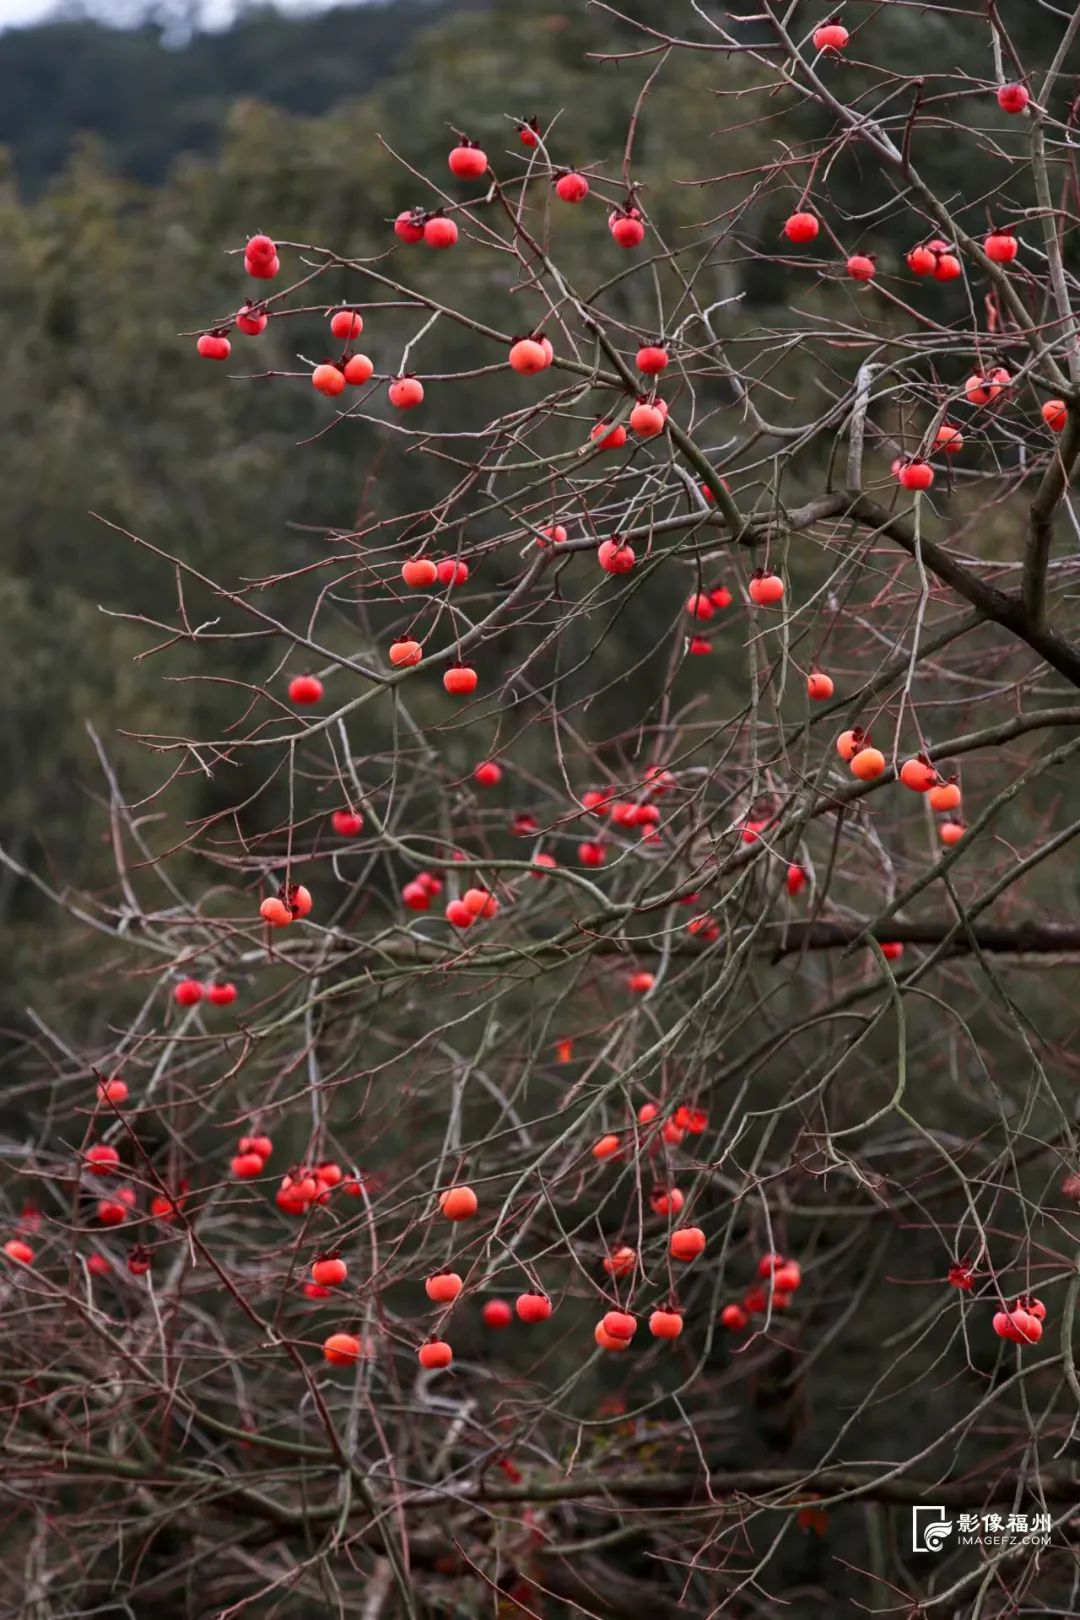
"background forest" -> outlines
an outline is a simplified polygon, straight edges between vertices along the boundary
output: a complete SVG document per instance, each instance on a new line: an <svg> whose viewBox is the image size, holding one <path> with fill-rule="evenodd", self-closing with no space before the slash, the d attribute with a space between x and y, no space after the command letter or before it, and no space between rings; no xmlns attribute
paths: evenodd
<svg viewBox="0 0 1080 1620"><path fill-rule="evenodd" d="M250 407L177 337L235 306L235 267L221 248L272 222L278 236L365 255L387 238L387 221L424 195L389 148L421 173L441 163L448 125L514 148L508 101L520 116L556 116L579 163L622 149L633 83L626 68L589 59L641 40L605 8L498 0L482 6L438 0L393 0L293 19L270 10L246 12L233 28L168 47L162 25L121 32L91 21L64 21L0 35L0 138L8 147L0 200L0 322L5 384L0 401L0 603L9 663L0 744L7 768L0 792L0 845L56 888L107 881L112 859L99 810L109 791L85 721L137 733L211 734L223 689L208 681L162 685L153 662L139 662L150 638L123 614L151 614L163 583L161 562L94 521L93 512L201 568L228 549L238 575L260 576L303 563L328 528L353 525L359 511L413 510L438 498L431 462L384 454L347 429L310 440L320 417L301 378L292 390L248 384ZM737 56L721 61L684 54L670 62L638 140L639 168L649 171L650 203L677 239L702 220L702 174L749 171L773 155L774 129L733 119L728 110L757 71ZM7 970L0 985L0 1021L25 1029L25 1008L83 1001L98 951L83 931L66 929L49 900L0 869ZM894 3L876 23L897 73L938 61L978 76L990 72L982 5L973 2L946 14ZM788 290L782 269L737 250L713 271L723 332L735 337L785 325ZM979 196L981 181L960 141L926 141L919 163L942 196ZM1051 9L1016 0L1000 9L1036 59L1054 48L1060 23ZM455 303L478 270L467 250L418 267L420 285ZM162 781L161 763L133 746L122 753L123 792L134 803ZM851 286L826 280L799 291L812 316L850 318ZM218 808L215 786L196 774L170 796L170 814L197 818ZM468 339L447 325L427 339L425 363L433 374L460 366ZM838 206L858 216L865 173L853 152L829 176ZM259 363L296 371L294 325L283 323L258 351ZM588 274L595 243L585 223L572 220L562 242L571 272ZM779 188L755 201L754 226L775 237L793 197ZM813 136L823 114L806 103L785 111L784 139ZM621 669L640 601L604 641L610 670ZM900 257L911 241L875 222L874 239ZM116 1007L82 1005L91 1040ZM835 395L838 377L799 378L793 365L790 380ZM241 680L270 667L256 641ZM621 16L648 18L649 0L625 0ZM615 312L632 321L636 289ZM723 188L709 188L709 209L723 206ZM1002 116L1000 140L1018 138ZM618 728L617 689L607 718ZM726 677L709 664L709 685Z"/></svg>
<svg viewBox="0 0 1080 1620"><path fill-rule="evenodd" d="M691 43L709 34L694 6L660 1L387 0L299 18L251 9L226 31L180 39L168 18L124 30L72 19L0 35L0 616L8 658L0 722L0 1024L5 1040L4 1138L60 1155L50 1096L74 1097L86 1052L105 1062L117 1030L135 1026L162 959L145 960L85 924L116 892L116 804L185 896L236 883L255 917L264 875L238 857L232 809L252 803L256 857L292 822L294 781L242 748L214 773L145 739L223 737L244 707L235 683L282 688L282 648L207 583L184 582L186 612L222 635L223 658L172 642L176 555L208 580L239 582L289 624L303 624L335 539L443 502L457 474L397 436L381 390L361 420L340 420L307 378L326 345L321 317L274 318L256 345L235 331L228 369L197 360L194 336L237 310L240 247L256 231L289 245L291 278L307 245L401 271L390 222L428 197L422 175L444 175L451 130L521 160L515 120L538 116L565 160L617 183L629 116L649 64L631 60L657 11ZM783 1350L740 1383L726 1341L707 1341L697 1420L731 1469L827 1456L850 1387L866 1402L838 1460L916 1452L1004 1376L988 1331L946 1366L920 1324L960 1202L887 1120L850 1175L789 1103L805 1073L794 1045L757 1079L750 1139L784 1183L803 1253L829 1253L815 1308L846 1329L842 1358ZM774 164L779 150L827 142L833 120L819 101L792 94L763 111L764 67L750 55L682 49L666 58L634 140L651 225L688 265L727 352L759 380L757 400L780 428L824 413L849 390L865 350L844 336L868 321L884 346L908 321L825 262L798 276L753 243L777 244L800 191ZM992 980L946 963L931 992L909 998L909 1080L931 1129L968 1164L1001 1124L1016 1203L999 1221L1013 1261L1070 1163L1076 964L1041 975L1019 965L1003 1012ZM418 1180L442 1149L443 1102L407 1046L436 1000L465 1031L430 1060L456 1075L505 1041L510 1091L576 1017L588 1042L622 1018L636 1041L650 1020L611 1005L572 969L535 990L508 977L490 1030L469 1027L460 981L359 994L348 1024L329 1021L324 1061L337 1079L376 1053L394 1079L368 1107L332 1090L329 1128ZM895 75L951 74L948 135L936 129L934 89L915 142L921 175L975 236L1033 203L1025 133L984 90L996 78L983 0L868 7L875 59ZM659 626L680 622L688 575L658 569L603 622L568 613L560 701L596 745L597 781L631 773L635 727L669 702L692 739L744 709L749 661L734 638L707 659L654 658ZM472 815L469 776L478 757L513 758L513 778L465 830L506 853L511 813L537 807L552 781L551 738L526 705L486 708L471 731L449 719L440 686L409 688L410 726L437 742L440 776L403 743L389 702L363 715L364 764L385 782L403 766L418 828ZM820 1612L821 1591L888 1608L901 1562L884 1497L840 1510L838 1538L808 1510L774 1564L800 1615ZM323 763L301 767L303 837L316 876L342 878L330 924L360 934L400 915L398 848L337 858L320 831L341 790ZM955 690L936 684L919 709L927 737L955 735L994 678L997 720L1025 701L1060 702L1059 666L1030 668L1030 649L982 624L964 644ZM987 433L982 469L1001 473L1000 499L962 469L937 486L956 548L974 548L980 568L1016 560L1024 442ZM424 336L425 429L470 432L507 410L506 375L449 319ZM865 243L895 272L917 235L854 140L830 153L826 194L848 250ZM415 254L406 271L420 292L516 333L521 286L465 232L454 253ZM654 304L649 274L620 279L624 260L583 209L559 216L559 262L575 286L602 290L605 315L620 333L648 333ZM855 969L778 955L761 972L761 1029L810 1028L817 991ZM991 865L1076 814L1075 768L1047 770L995 824ZM146 1109L142 1138L161 1163L222 1163L226 1106L211 1122L184 1096L173 1119ZM819 607L839 681L869 678L901 642L902 582L880 648L832 596ZM624 1583L609 1612L644 1615L680 1584L655 1548L605 1524ZM666 1075L733 1083L756 1035L729 1006L721 1050L707 1018ZM879 487L926 426L899 387L868 423L866 482ZM498 543L505 520L492 511L441 538L478 548L472 586L494 600L517 578L522 552ZM835 485L836 440L820 432L776 462L788 510ZM746 425L718 364L697 383L711 463L722 470ZM997 12L1030 61L1046 66L1063 34L1059 7L1002 0ZM401 615L358 595L328 616L334 652L387 642ZM1025 915L1076 918L1080 881L1069 853L1024 885ZM613 1451L654 1469L648 1418L633 1440L584 1427L581 1462L599 1470ZM957 333L968 320L966 286L911 282L904 295ZM894 1035L867 1020L867 1113L892 1089ZM857 877L876 831L844 847L829 903L874 911ZM153 1597L156 1570L182 1568L188 1527L169 1524L131 1579ZM152 1611L168 1620L227 1611L246 1579L229 1566L205 1611L171 1591ZM927 857L908 828L873 876L891 898ZM294 1390L252 1354L253 1381L290 1445ZM1029 1028L1053 1078L996 1111L999 1064L1028 1083ZM308 1152L309 1113L281 1106L280 1168ZM398 352L419 322L388 299L377 320L383 352ZM112 1588L87 1554L78 1603L113 1620ZM1055 583L1068 585L1077 527L1067 491L1058 520ZM578 1188L567 1219L595 1220L596 1256L614 1232L609 1208ZM617 1418L608 1368L581 1378L581 1410ZM794 546L782 561L793 595L817 588L821 560ZM241 1112L279 1060L271 1043L225 1101ZM318 310L357 299L359 275L336 270L318 279ZM528 660L536 632L524 618L502 630L503 667ZM289 998L291 981L260 960L240 995ZM562 1111L565 1076L543 1072L529 1097L537 1116ZM1075 1613L1066 1564L1052 1566L1044 1613ZM734 1207L727 1162L696 1167L716 1206ZM712 6L747 43L766 37L751 7ZM963 605L935 586L926 631L940 636ZM971 359L943 342L934 380L961 385ZM256 1216L227 1208L218 1231L262 1242ZM901 1376L887 1381L880 1348L911 1330ZM912 1176L901 1219L883 1191L899 1160ZM855 59L843 67L850 105L879 81ZM1054 107L1069 123L1080 56L1074 47ZM560 1343L542 1377L557 1389L579 1365ZM493 1101L474 1110L471 1139L504 1126ZM463 1358L493 1356L475 1323L460 1330ZM999 1445L991 1419L971 1429L980 1465ZM299 1584L289 1616L333 1612ZM550 442L565 450L582 426L552 415ZM953 999L987 1070L940 1010ZM149 856L133 881L167 908ZM684 1432L657 1374L666 1439ZM1046 1431L1068 1461L1068 1427L1056 1409ZM386 1290L403 1313L413 1280L394 1275ZM452 1591L429 1612L479 1613ZM756 1207L738 1241L766 1246ZM688 1440L675 1438L672 1467L696 1467ZM7 1189L12 1210L26 1192L20 1158ZM561 1596L593 1605L596 1591L568 1582ZM731 1614L777 1613L739 1595ZM869 1275L904 1283L861 1297ZM593 1523L571 1527L591 1555ZM693 1008L692 966L677 993Z"/></svg>

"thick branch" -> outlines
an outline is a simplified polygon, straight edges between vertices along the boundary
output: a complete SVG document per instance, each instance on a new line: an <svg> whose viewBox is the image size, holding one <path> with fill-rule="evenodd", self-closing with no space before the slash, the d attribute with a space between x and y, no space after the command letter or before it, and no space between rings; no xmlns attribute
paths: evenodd
<svg viewBox="0 0 1080 1620"><path fill-rule="evenodd" d="M958 931L955 917L911 921L892 919L872 929L865 918L836 921L787 921L762 930L756 955L777 960L805 949L824 951L845 948L863 937L929 946L950 942L949 955L962 956L977 948L990 954L1080 956L1080 924L1020 922L1015 924L985 924ZM503 967L559 963L576 956L584 949L591 958L626 957L627 940L592 934L584 947L578 937L535 941L516 950L477 944L465 955L456 948L419 940L395 945L381 943L364 982L393 979L416 969L454 966L455 971L487 975ZM668 954L676 958L699 958L702 946L693 940L677 940L669 943ZM343 985L327 987L323 997L327 1000L359 982L351 979ZM342 943L343 952L352 959L357 947Z"/></svg>
<svg viewBox="0 0 1080 1620"><path fill-rule="evenodd" d="M1075 404L1069 403L1066 426L1061 438L1059 453L1053 457L1047 468L1031 506L1030 517L1030 536L1024 560L1022 583L1022 599L1029 623L1040 628L1045 618L1046 606L1046 579L1052 546L1054 513L1068 486L1080 447L1080 414Z"/></svg>
<svg viewBox="0 0 1080 1620"><path fill-rule="evenodd" d="M940 545L922 535L918 551L926 568L989 619L1019 638L1073 685L1080 687L1080 649L1041 623L1041 612L1033 614L1026 603L1028 568L1043 582L1049 550L1053 511L1066 486L1065 469L1073 466L1080 451L1080 422L1074 430L1072 412L1059 454L1048 469L1032 508L1032 525L1045 523L1044 552L1033 558L1034 546L1025 564L1025 595L1007 592L986 582ZM892 512L859 490L845 489L825 494L788 513L785 526L793 532L803 532L817 522L844 517L889 537L914 557L916 553L914 528L903 514ZM666 518L639 529L627 529L622 536L631 542L677 533L688 528L721 530L724 522L713 513L693 513ZM736 538L739 543L750 546L762 543L766 530L774 525L752 520ZM562 546L559 551L596 548L592 538ZM1075 430L1075 443L1069 436Z"/></svg>
<svg viewBox="0 0 1080 1620"><path fill-rule="evenodd" d="M744 1499L739 1511L752 1507L791 1511L812 1495L855 1495L864 1500L903 1504L927 1500L958 1507L974 1507L993 1502L1014 1501L1017 1480L1009 1470L996 1479L929 1481L888 1475L882 1478L865 1465L809 1470L767 1468L710 1472L707 1489L702 1475L642 1471L628 1475L579 1473L570 1477L538 1478L518 1484L467 1481L400 1494L400 1507L411 1513L479 1504L577 1501L592 1498L708 1505L720 1498ZM118 1477L171 1488L178 1477L191 1485L199 1480L196 1469L147 1469L135 1462L88 1453L16 1446L10 1454L12 1463L54 1466L58 1476ZM222 1480L210 1472L204 1477L220 1500L253 1515L266 1516L282 1527L340 1516L340 1505L290 1507L244 1487L239 1480ZM1050 1501L1075 1501L1080 1485L1074 1470L1041 1470L1037 1490ZM751 1500L777 1495L774 1501Z"/></svg>
<svg viewBox="0 0 1080 1620"><path fill-rule="evenodd" d="M984 581L942 547L922 536L918 550L927 568L980 611L986 618L997 622L1025 643L1074 686L1080 687L1080 649L1033 618L1020 595L1000 590ZM849 490L838 499L837 512L847 512L894 540L913 556L917 553L914 530L905 517L891 513L870 498Z"/></svg>

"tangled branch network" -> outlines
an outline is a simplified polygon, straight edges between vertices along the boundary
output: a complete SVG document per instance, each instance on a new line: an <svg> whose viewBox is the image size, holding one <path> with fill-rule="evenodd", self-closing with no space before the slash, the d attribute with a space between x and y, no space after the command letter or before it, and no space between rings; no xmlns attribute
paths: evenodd
<svg viewBox="0 0 1080 1620"><path fill-rule="evenodd" d="M410 172L417 201L353 251L256 232L227 244L244 301L179 340L252 418L278 389L311 406L308 439L346 438L358 473L337 526L297 525L262 577L211 576L141 533L126 541L160 561L162 609L137 616L148 662L205 690L206 731L97 743L116 884L101 894L5 853L9 873L67 910L107 959L114 1010L100 1041L40 1016L23 1032L13 1093L25 1122L4 1141L4 1581L27 1615L590 1614L768 1617L846 1611L976 1617L1076 1613L1077 977L1078 527L1070 488L1080 446L1074 7L1052 7L1056 45L1035 61L995 8L850 4L834 19L768 0L753 17L716 7L592 8L612 29L593 73L625 94L623 150L574 152L574 109L463 109L444 173ZM653 110L673 75L721 134L722 172L656 179L665 133ZM911 1542L911 1506L1047 1517L1048 1537ZM150 800L127 801L124 759L142 748L162 767ZM888 29L919 16L920 73L896 68ZM933 47L943 26L963 28L979 71L953 69ZM170 795L194 780L206 810L178 822ZM971 193L926 179L947 147ZM418 496L413 510L382 494L393 467Z"/></svg>

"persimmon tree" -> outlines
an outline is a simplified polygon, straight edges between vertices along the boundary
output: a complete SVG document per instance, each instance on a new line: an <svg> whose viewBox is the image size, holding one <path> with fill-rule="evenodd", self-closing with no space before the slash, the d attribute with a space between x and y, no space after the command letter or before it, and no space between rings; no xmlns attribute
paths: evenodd
<svg viewBox="0 0 1080 1620"><path fill-rule="evenodd" d="M312 437L347 436L357 470L337 527L308 532L299 562L266 517L266 572L238 578L224 533L215 574L133 532L127 542L161 562L162 607L132 616L161 675L207 682L225 719L205 736L147 733L100 749L116 888L91 894L4 860L94 934L135 1012L89 1048L75 1028L37 1027L20 1060L29 1129L4 1145L5 1572L26 1613L391 1614L522 1612L757 1614L838 1606L925 1613L1072 1612L1078 1160L1072 1091L1077 956L1072 799L1080 713L1073 472L1080 443L1073 110L1068 90L1080 12L1063 14L1057 48L1035 61L993 7L968 17L984 71L956 71L930 49L943 6L928 5L925 74L893 73L869 4L832 18L768 4L757 16L611 17L619 44L594 65L627 85L624 149L576 152L573 109L461 109L445 173L415 174L416 203L364 244L281 241L268 220L233 244L238 302L180 340L254 421L269 390L308 390ZM663 76L689 52L714 63L720 129L767 126L776 156L754 170L696 176L697 226L670 233L639 147ZM1016 1536L919 1554L908 1509L924 1501L959 1513L1045 1518L1048 1546ZM946 195L922 177L921 153L944 140L973 151L992 188ZM423 466L430 504L383 513L378 484L389 462ZM739 320L740 283L782 277L788 319L760 328ZM466 251L474 273L452 301L413 269ZM137 747L161 761L159 791L129 803L123 761ZM190 777L213 784L214 810L180 826L169 798ZM865 204L856 215L836 203L836 176L855 170ZM588 280L566 269L563 239L590 243ZM259 345L284 332L292 364L262 363Z"/></svg>

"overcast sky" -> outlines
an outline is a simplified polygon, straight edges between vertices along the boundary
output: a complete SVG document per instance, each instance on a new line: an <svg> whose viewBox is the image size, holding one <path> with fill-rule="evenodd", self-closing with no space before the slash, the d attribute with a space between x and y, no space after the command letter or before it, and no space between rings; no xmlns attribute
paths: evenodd
<svg viewBox="0 0 1080 1620"><path fill-rule="evenodd" d="M0 0L0 28L23 25L38 21L57 9L56 0ZM140 0L84 0L80 8L96 16L123 22L145 9ZM215 27L227 23L236 8L234 0L198 0L198 8L204 26ZM280 9L295 11L319 9L333 3L362 3L362 0L274 0Z"/></svg>

